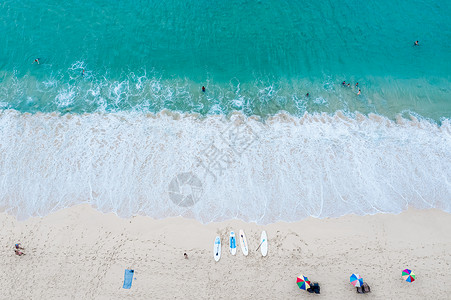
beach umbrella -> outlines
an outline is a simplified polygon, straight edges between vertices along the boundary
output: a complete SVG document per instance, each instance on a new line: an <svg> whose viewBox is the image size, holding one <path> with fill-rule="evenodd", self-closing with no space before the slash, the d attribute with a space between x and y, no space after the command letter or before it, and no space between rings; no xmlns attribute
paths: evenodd
<svg viewBox="0 0 451 300"><path fill-rule="evenodd" d="M415 281L415 275L410 269L406 269L402 271L402 278L408 282L412 282Z"/></svg>
<svg viewBox="0 0 451 300"><path fill-rule="evenodd" d="M303 276L304 275L299 275L296 282L300 289L307 290L309 287L310 289L310 282L307 277Z"/></svg>
<svg viewBox="0 0 451 300"><path fill-rule="evenodd" d="M350 282L353 286L357 287L361 287L363 284L363 278L358 274L352 274L350 277Z"/></svg>

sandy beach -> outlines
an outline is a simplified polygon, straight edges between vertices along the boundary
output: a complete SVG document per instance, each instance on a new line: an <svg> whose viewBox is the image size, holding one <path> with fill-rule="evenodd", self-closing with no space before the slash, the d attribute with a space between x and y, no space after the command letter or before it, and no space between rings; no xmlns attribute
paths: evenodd
<svg viewBox="0 0 451 300"><path fill-rule="evenodd" d="M179 218L156 220L140 216L124 220L113 214L102 214L84 203L40 218L34 217L22 222L4 213L0 214L1 229L0 234L1 245L0 299L250 299L296 299L309 298L340 299L451 299L451 285L448 278L451 273L451 214L436 210L409 210L399 215L381 214L370 216L349 215L335 219L308 219L293 223L276 223L264 226L235 220L204 225L194 220ZM228 237L230 230L236 230L245 229L249 245L249 256L244 257L240 249L234 257L228 251ZM301 273L320 283L321 295L310 294L296 287L296 277ZM354 272L360 274L371 287L372 293L360 296L349 282L349 276ZM269 253L264 259L256 250L262 229L268 231ZM215 262L213 258L213 240L219 234L223 243L221 261ZM131 290L122 289L125 268L135 269ZM417 280L410 284L401 279L401 270L409 268L415 272ZM25 248L26 256L15 256L13 249L17 241ZM184 259L183 252L188 253L189 259Z"/></svg>

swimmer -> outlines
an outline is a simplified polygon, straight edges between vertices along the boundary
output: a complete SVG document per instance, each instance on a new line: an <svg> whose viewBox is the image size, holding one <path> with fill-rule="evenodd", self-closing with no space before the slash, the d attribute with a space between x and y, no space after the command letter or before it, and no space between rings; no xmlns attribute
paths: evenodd
<svg viewBox="0 0 451 300"><path fill-rule="evenodd" d="M358 82L354 85L357 87L358 86Z"/></svg>
<svg viewBox="0 0 451 300"><path fill-rule="evenodd" d="M344 82L343 80L342 85L345 86L346 84L345 80Z"/></svg>
<svg viewBox="0 0 451 300"><path fill-rule="evenodd" d="M202 86L202 92L206 92L204 91L206 90L204 86Z"/></svg>
<svg viewBox="0 0 451 300"><path fill-rule="evenodd" d="M419 41L418 40L414 42L414 46L419 46Z"/></svg>
<svg viewBox="0 0 451 300"><path fill-rule="evenodd" d="M84 76L85 70L83 68L82 72L82 76Z"/></svg>
<svg viewBox="0 0 451 300"><path fill-rule="evenodd" d="M347 86L350 87L350 83L348 83Z"/></svg>
<svg viewBox="0 0 451 300"><path fill-rule="evenodd" d="M309 97L309 93L308 94L307 92L306 97Z"/></svg>
<svg viewBox="0 0 451 300"><path fill-rule="evenodd" d="M361 90L359 88L357 95L360 95L361 94Z"/></svg>
<svg viewBox="0 0 451 300"><path fill-rule="evenodd" d="M32 65L33 64L36 62L37 64L41 64L39 62L39 58L37 58L33 61Z"/></svg>

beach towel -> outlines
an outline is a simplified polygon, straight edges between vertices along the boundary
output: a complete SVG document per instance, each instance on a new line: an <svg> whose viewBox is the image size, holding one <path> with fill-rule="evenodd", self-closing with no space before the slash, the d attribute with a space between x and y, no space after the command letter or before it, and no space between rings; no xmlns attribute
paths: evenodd
<svg viewBox="0 0 451 300"><path fill-rule="evenodd" d="M125 272L124 277L124 281L123 288L125 289L129 289L131 288L134 272L134 270L132 270L126 269Z"/></svg>

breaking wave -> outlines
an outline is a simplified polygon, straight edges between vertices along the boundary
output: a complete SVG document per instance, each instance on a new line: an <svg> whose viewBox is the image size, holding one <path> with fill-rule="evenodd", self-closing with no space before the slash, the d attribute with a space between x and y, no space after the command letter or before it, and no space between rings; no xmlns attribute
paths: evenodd
<svg viewBox="0 0 451 300"><path fill-rule="evenodd" d="M363 215L385 212L398 213L410 206L418 208L435 208L451 212L451 122L444 118L440 124L424 119L398 117L395 121L376 114L349 116L340 111L333 114L317 113L296 117L282 112L263 121L257 117L248 117L240 113L224 116L205 116L164 111L157 114L137 112L94 113L78 114L40 113L32 114L9 110L0 112L0 208L22 219L32 216L42 216L59 209L80 203L89 203L102 212L114 212L124 217L140 214L158 218L180 215L207 222L236 218L265 224L280 220L295 221L310 216L322 218L339 216L352 213Z"/></svg>

